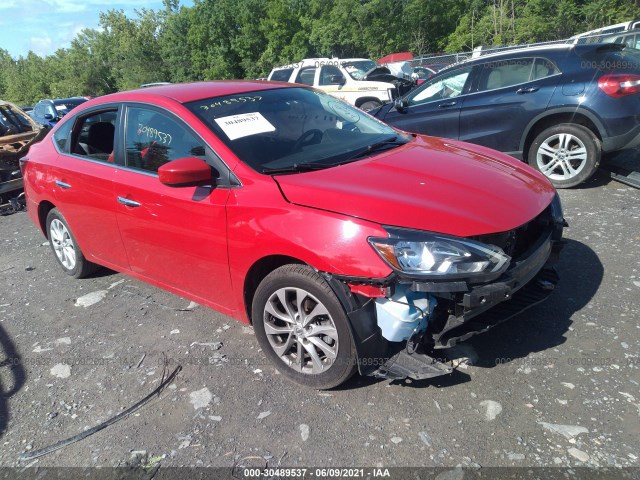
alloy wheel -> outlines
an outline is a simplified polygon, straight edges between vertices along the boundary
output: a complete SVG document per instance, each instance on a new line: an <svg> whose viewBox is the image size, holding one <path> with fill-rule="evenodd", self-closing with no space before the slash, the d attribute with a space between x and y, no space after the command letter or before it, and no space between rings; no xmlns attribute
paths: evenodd
<svg viewBox="0 0 640 480"><path fill-rule="evenodd" d="M76 265L76 249L69 231L64 224L64 223L57 219L53 219L50 224L50 240L54 250L60 262L66 270L73 270Z"/></svg>
<svg viewBox="0 0 640 480"><path fill-rule="evenodd" d="M577 137L567 133L560 133L549 137L542 143L538 149L536 157L537 164L539 171L552 180L567 180L572 178L579 174L586 165L588 155L586 145Z"/></svg>
<svg viewBox="0 0 640 480"><path fill-rule="evenodd" d="M296 371L307 374L316 374L321 373L329 369L337 357L339 345L338 334L335 323L326 307L314 296L305 290L300 288L289 287L276 290L269 298L265 306L263 319L265 332L270 345L274 351L283 362Z"/></svg>

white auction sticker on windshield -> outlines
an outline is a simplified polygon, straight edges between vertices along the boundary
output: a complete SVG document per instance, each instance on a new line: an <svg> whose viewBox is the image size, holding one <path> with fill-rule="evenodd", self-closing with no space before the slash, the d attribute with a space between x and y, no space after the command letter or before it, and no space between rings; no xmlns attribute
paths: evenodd
<svg viewBox="0 0 640 480"><path fill-rule="evenodd" d="M228 137L232 140L256 134L275 131L275 127L259 112L253 112L251 113L239 114L215 119L216 122Z"/></svg>

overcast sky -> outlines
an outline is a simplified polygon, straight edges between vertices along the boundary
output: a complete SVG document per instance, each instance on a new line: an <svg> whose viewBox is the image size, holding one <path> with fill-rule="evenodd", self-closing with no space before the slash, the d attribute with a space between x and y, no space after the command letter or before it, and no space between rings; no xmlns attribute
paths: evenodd
<svg viewBox="0 0 640 480"><path fill-rule="evenodd" d="M30 49L37 54L43 56L53 53L59 48L69 47L72 39L84 28L97 28L100 12L112 9L124 10L128 17L135 17L134 9L144 8L158 10L163 8L161 0L0 0L0 49L5 49L15 58L26 55ZM181 5L189 6L193 5L193 0L181 0Z"/></svg>

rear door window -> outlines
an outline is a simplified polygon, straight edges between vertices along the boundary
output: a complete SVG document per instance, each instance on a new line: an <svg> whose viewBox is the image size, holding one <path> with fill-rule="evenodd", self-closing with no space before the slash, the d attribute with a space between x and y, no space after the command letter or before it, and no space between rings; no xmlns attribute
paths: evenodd
<svg viewBox="0 0 640 480"><path fill-rule="evenodd" d="M477 67L478 71L478 81L474 91L486 91L504 88L529 82L539 80L560 73L560 71L556 65L548 59L542 58L515 58L512 59L488 62Z"/></svg>
<svg viewBox="0 0 640 480"><path fill-rule="evenodd" d="M72 153L99 161L114 163L114 147L117 116L117 109L110 109L91 113L81 117L77 120L74 129ZM56 140L60 148L66 148L63 142L64 134L62 133Z"/></svg>
<svg viewBox="0 0 640 480"><path fill-rule="evenodd" d="M531 58L522 58L520 59L514 59L489 62L481 66L479 81L478 86L478 91L493 90L507 87L528 82L533 68L535 59Z"/></svg>

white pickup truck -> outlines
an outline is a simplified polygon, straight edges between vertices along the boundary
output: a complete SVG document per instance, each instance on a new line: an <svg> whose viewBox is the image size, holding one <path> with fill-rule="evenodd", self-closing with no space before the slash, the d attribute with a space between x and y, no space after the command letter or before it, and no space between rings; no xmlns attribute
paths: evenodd
<svg viewBox="0 0 640 480"><path fill-rule="evenodd" d="M268 80L304 84L323 90L330 94L366 111L370 110L395 99L398 95L398 90L394 84L390 82L366 80L366 75L376 68L376 63L372 60L361 58L342 59L332 58L313 58L303 60L297 63L274 68L269 75Z"/></svg>

